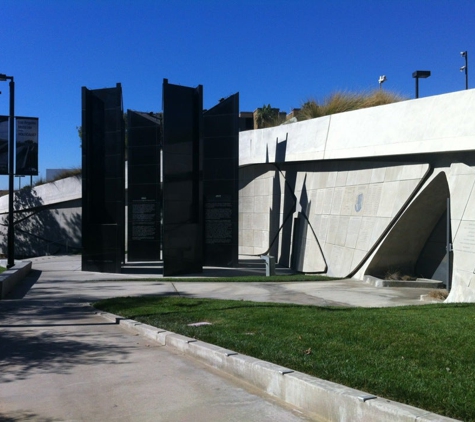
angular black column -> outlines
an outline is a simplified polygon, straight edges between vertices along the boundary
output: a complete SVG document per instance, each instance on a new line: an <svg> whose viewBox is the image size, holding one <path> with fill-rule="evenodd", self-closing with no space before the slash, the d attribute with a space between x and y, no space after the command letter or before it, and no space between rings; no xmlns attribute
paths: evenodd
<svg viewBox="0 0 475 422"><path fill-rule="evenodd" d="M204 265L211 266L238 267L238 176L239 154L239 94L237 93L225 99L209 110L204 113L204 143L203 150L204 160L203 164L204 175Z"/></svg>
<svg viewBox="0 0 475 422"><path fill-rule="evenodd" d="M196 88L192 88L169 84L168 80L164 79L163 86L163 237L163 264L165 276L201 272L203 264L203 202L202 179L202 130L203 108L203 89L201 85Z"/></svg>
<svg viewBox="0 0 475 422"><path fill-rule="evenodd" d="M160 220L161 212L160 161L161 127L161 114L144 113L128 110L127 114L128 190L128 234L127 257L128 262L147 261L160 261Z"/></svg>
<svg viewBox="0 0 475 422"><path fill-rule="evenodd" d="M125 144L124 139L125 133L122 104L122 92L121 85L117 84L116 88L109 88L93 90L82 87L82 244L83 248L82 261L82 271L93 271L119 273L124 256L125 234L124 222L125 218L125 164L124 160Z"/></svg>

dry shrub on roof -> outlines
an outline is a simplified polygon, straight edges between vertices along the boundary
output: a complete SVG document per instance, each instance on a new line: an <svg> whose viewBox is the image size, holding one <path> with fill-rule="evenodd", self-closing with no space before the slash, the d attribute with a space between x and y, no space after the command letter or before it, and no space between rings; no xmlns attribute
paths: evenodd
<svg viewBox="0 0 475 422"><path fill-rule="evenodd" d="M384 90L373 90L375 91L355 93L342 91L334 93L324 99L320 104L314 99L310 99L303 104L298 115L298 120L304 120L350 111L393 103L407 99L396 93Z"/></svg>

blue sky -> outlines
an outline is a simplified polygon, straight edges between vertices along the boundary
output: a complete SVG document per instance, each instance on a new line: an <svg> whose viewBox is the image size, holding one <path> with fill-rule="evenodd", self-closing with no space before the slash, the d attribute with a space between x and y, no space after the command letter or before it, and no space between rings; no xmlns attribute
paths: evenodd
<svg viewBox="0 0 475 422"><path fill-rule="evenodd" d="M379 75L387 75L384 88L412 98L415 90L412 72L416 70L430 70L433 76L420 82L420 96L437 95L464 89L465 79L459 68L465 63L459 53L466 49L475 61L475 0L297 0L291 1L175 0L2 0L0 7L0 73L14 76L16 88L15 115L40 117L39 158L40 176L45 177L47 168L67 168L81 166L80 144L76 128L81 122L81 87L96 88L112 87L118 82L122 83L124 110L161 111L161 90L163 78L174 84L204 87L204 108L212 107L221 98L239 91L241 111L251 111L268 103L287 112L311 98L319 100L337 90L356 91L377 89ZM0 114L8 115L8 82L0 82ZM0 190L8 186L7 176L0 176ZM469 85L475 87L475 72Z"/></svg>

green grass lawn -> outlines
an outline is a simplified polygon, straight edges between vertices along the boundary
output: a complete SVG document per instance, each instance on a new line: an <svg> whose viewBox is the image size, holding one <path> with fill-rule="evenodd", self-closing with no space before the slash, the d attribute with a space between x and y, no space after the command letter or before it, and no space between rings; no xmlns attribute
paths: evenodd
<svg viewBox="0 0 475 422"><path fill-rule="evenodd" d="M1 266L0 267L0 274L4 272L5 270L6 272L6 268Z"/></svg>
<svg viewBox="0 0 475 422"><path fill-rule="evenodd" d="M451 304L427 305L387 308L337 308L240 301L162 297L130 297L105 300L94 304L97 308L204 341L318 377L447 416L468 421L475 421L475 304ZM208 321L213 324L191 328L186 324Z"/></svg>

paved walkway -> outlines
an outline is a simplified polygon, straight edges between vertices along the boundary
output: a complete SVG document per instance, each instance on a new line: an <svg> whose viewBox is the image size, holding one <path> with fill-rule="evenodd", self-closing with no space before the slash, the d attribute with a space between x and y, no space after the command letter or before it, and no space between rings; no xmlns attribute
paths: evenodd
<svg viewBox="0 0 475 422"><path fill-rule="evenodd" d="M88 303L105 297L150 294L179 294L185 296L290 302L316 305L389 306L421 303L418 298L428 289L382 289L351 280L310 283L208 283L148 281L123 282L124 280L155 276L161 270L144 265L129 266L125 275L80 272L80 256L44 257L33 259L33 270L9 299L0 302L0 421L296 421L309 419L294 409L290 409L236 380L216 373L199 363L130 333L96 315ZM261 263L242 261L245 266L234 273L262 273L264 269ZM206 269L205 276L220 275L225 269Z"/></svg>

